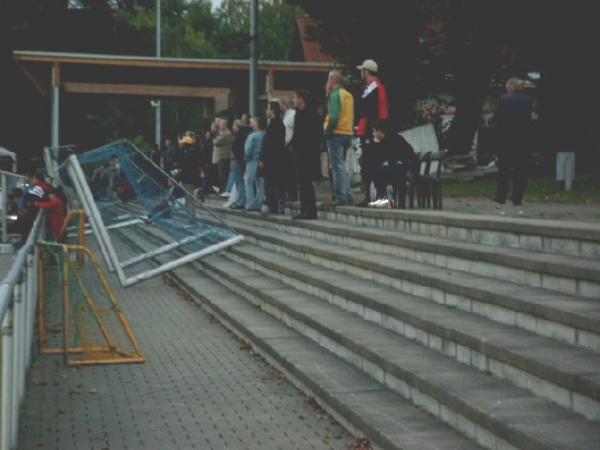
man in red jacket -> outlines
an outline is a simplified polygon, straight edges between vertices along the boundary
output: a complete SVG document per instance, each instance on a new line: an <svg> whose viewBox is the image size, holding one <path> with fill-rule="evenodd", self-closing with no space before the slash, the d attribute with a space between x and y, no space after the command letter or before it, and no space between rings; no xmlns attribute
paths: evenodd
<svg viewBox="0 0 600 450"><path fill-rule="evenodd" d="M370 147L372 140L371 132L373 125L376 121L385 120L389 119L389 111L387 93L385 88L378 77L378 66L376 62L370 59L366 59L362 65L356 67L361 71L362 77L365 83L365 88L361 97L357 104L358 129L357 133L361 140L362 148L362 155L360 159L361 175L365 197L360 206L368 206L369 200L370 185L374 178L374 168L371 162Z"/></svg>
<svg viewBox="0 0 600 450"><path fill-rule="evenodd" d="M34 202L34 207L48 210L47 211L47 220L51 231L52 237L55 241L60 241L66 215L66 198L61 188L58 187L51 190L50 192L48 201L38 201Z"/></svg>

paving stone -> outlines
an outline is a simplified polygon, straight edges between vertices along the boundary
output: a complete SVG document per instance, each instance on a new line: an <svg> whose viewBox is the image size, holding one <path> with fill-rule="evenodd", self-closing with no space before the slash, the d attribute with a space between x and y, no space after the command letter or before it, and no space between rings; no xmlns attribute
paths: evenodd
<svg viewBox="0 0 600 450"><path fill-rule="evenodd" d="M191 302L182 300L174 289L166 286L159 277L122 290L113 278L112 284L121 300L121 306L133 329L148 360L144 365L91 366L75 370L63 366L62 357L34 354L20 420L19 449L146 449L150 448L171 449L195 448L202 449L242 449L275 448L347 449L352 437L339 425L322 421L304 401L298 390L288 382L274 379L271 367L262 360L240 349L240 342ZM196 287L207 293L216 292L207 281L201 284L195 271ZM263 328L264 334L281 338L286 331ZM73 389L96 389L95 393L73 394ZM340 437L325 443L323 439L328 432ZM302 421L297 420L298 413L304 417ZM45 385L42 381L56 380Z"/></svg>

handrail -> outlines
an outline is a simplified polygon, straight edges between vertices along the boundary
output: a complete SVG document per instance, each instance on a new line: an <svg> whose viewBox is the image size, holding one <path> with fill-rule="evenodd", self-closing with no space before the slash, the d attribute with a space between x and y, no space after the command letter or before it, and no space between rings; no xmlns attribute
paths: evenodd
<svg viewBox="0 0 600 450"><path fill-rule="evenodd" d="M37 214L25 243L18 253L9 272L0 283L0 450L8 450L16 447L18 431L19 413L19 407L24 397L26 376L31 360L33 336L37 298L37 265L35 256L37 240L43 232L42 222L45 214L41 209Z"/></svg>
<svg viewBox="0 0 600 450"><path fill-rule="evenodd" d="M18 282L26 263L27 256L33 248L35 244L39 227L43 216L43 210L38 211L38 212L32 228L26 242L17 254L17 255L10 270L0 284L0 324L4 319L6 312L12 304L13 298L12 294L14 288Z"/></svg>

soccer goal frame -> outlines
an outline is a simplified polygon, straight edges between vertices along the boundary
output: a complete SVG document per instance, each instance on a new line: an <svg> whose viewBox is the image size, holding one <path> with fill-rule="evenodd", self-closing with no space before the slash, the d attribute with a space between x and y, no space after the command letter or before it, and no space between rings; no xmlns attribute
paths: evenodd
<svg viewBox="0 0 600 450"><path fill-rule="evenodd" d="M125 261L120 261L108 231L110 229L129 226L133 224L131 220L127 220L120 224L105 225L95 200L89 187L82 168L75 154L69 156L65 162L65 166L80 204L84 209L90 223L92 231L95 236L102 255L110 271L116 272L118 279L124 287L130 286L142 281L175 269L179 267L239 243L243 240L243 236L239 235L230 238L216 244L211 245L201 250L181 256L151 269L146 270L129 277L125 274L124 269L134 264L160 255L171 251L195 239L195 235L160 247ZM201 234L197 236L198 240Z"/></svg>

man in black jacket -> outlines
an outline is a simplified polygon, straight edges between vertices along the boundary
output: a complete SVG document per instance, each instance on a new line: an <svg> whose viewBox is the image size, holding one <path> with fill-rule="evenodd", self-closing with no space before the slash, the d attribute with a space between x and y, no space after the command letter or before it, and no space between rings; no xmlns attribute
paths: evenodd
<svg viewBox="0 0 600 450"><path fill-rule="evenodd" d="M268 209L262 210L266 214L272 212L283 214L285 213L285 203L284 199L285 193L285 166L286 162L285 145L285 127L281 118L281 108L279 102L273 101L269 103L267 114L270 120L265 132L262 144L261 157L259 165L263 173L266 187L266 205Z"/></svg>
<svg viewBox="0 0 600 450"><path fill-rule="evenodd" d="M299 90L295 92L294 101L296 111L293 136L290 143L297 172L300 197L300 213L292 218L310 220L317 218L316 200L313 182L320 177L320 151L323 135L321 120L315 111L307 91Z"/></svg>
<svg viewBox="0 0 600 450"><path fill-rule="evenodd" d="M518 207L522 206L522 200L526 185L527 176L531 162L531 152L529 146L529 138L533 107L533 102L530 97L520 92L522 84L518 78L510 78L506 84L507 93L499 98L494 119L498 126L501 134L500 139L500 147L497 152L498 180L497 191L494 200L501 205L505 203L509 190L510 179L512 178L512 192L511 199L513 204Z"/></svg>

